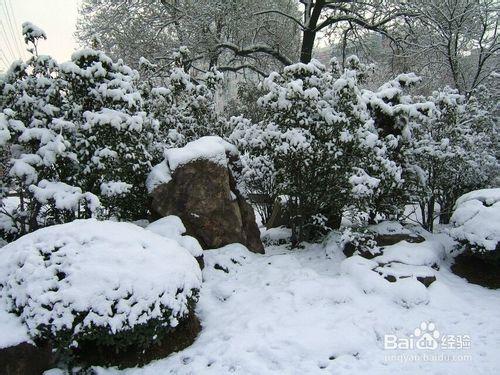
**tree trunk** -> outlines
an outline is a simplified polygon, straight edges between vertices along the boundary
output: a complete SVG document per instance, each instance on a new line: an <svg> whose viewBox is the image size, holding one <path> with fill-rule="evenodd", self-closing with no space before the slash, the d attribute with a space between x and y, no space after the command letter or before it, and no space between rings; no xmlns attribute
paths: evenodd
<svg viewBox="0 0 500 375"><path fill-rule="evenodd" d="M433 196L432 195L428 202L427 213L427 217L426 221L427 223L427 227L426 229L431 232L433 232L434 212L435 201L435 197Z"/></svg>
<svg viewBox="0 0 500 375"><path fill-rule="evenodd" d="M317 33L311 30L307 29L305 31L304 29L302 44L301 48L300 61L301 62L306 64L310 62L312 58L312 53L314 45L315 38Z"/></svg>
<svg viewBox="0 0 500 375"><path fill-rule="evenodd" d="M449 224L450 221L453 208L453 200L451 199L447 199L440 202L440 211L439 220L440 224Z"/></svg>

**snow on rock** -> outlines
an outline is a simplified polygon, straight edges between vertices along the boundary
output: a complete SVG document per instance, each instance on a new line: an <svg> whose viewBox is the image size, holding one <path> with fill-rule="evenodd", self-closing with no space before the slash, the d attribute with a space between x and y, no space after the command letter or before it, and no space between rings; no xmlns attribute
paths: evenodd
<svg viewBox="0 0 500 375"><path fill-rule="evenodd" d="M267 228L261 228L261 238L264 243L270 245L278 245L282 243L287 243L290 239L292 234L291 229L283 226L278 227L266 229Z"/></svg>
<svg viewBox="0 0 500 375"><path fill-rule="evenodd" d="M146 188L150 194L157 186L162 184L167 183L172 179L170 170L165 160L158 164L153 167L147 177L146 182Z"/></svg>
<svg viewBox="0 0 500 375"><path fill-rule="evenodd" d="M145 229L161 236L175 241L188 250L195 257L199 257L203 255L203 249L197 240L193 236L185 235L186 229L179 217L174 215L171 215L160 219L148 225Z"/></svg>
<svg viewBox="0 0 500 375"><path fill-rule="evenodd" d="M188 301L201 286L201 272L197 263L190 253L176 242L159 236L132 224L88 219L44 228L24 236L0 249L0 301L7 304L7 310L17 310L31 337L38 337L40 326L48 325L53 333L69 327L75 339L93 326L104 328L114 333L126 330L155 318L161 319L166 310L171 310L170 319L164 323L175 328L178 319L188 314ZM75 322L75 316L81 312L85 315L81 322Z"/></svg>
<svg viewBox="0 0 500 375"><path fill-rule="evenodd" d="M383 251L383 254L373 259L379 263L397 262L415 266L428 266L430 267L439 265L444 256L444 247L440 244L436 242L426 241L422 243L411 243L404 241L402 241L394 245L386 246Z"/></svg>
<svg viewBox="0 0 500 375"><path fill-rule="evenodd" d="M177 167L195 160L202 159L209 160L224 166L228 165L227 155L238 155L238 151L236 147L219 137L215 136L205 136L188 143L183 147L166 149L164 153L165 160L153 168L147 179L147 188L149 192L152 192L156 186L170 181L171 175Z"/></svg>
<svg viewBox="0 0 500 375"><path fill-rule="evenodd" d="M383 235L392 234L412 234L412 232L406 228L402 226L399 222L391 221L384 221L377 224L371 225L368 228L370 231L379 234Z"/></svg>
<svg viewBox="0 0 500 375"><path fill-rule="evenodd" d="M479 251L493 251L497 249L500 242L500 188L473 191L462 196L458 199L455 206L455 210L451 218L451 222L455 228L450 229L451 236L457 240L467 242L474 247L479 248Z"/></svg>
<svg viewBox="0 0 500 375"><path fill-rule="evenodd" d="M197 308L203 329L194 344L184 350L140 368L121 370L114 368L95 368L98 375L122 374L126 375L189 374L217 375L226 374L259 375L266 374L335 374L341 375L364 374L376 375L395 374L407 375L424 374L496 374L499 368L498 343L500 339L500 316L497 309L500 304L500 292L472 285L454 275L445 267L441 267L437 281L427 288L414 279L404 279L392 284L368 269L378 263L358 257L345 258L333 242L328 242L325 249L320 245L307 245L305 249L290 251L284 246L268 247L265 255L251 253L240 245L230 245L220 249L205 251L204 283ZM468 335L472 346L460 350L438 348L434 350L402 349L384 349L384 336L391 334L401 338L409 338L424 321L433 322L440 334L439 340L448 335ZM377 284L373 293L366 293L359 287L358 280L364 276L372 278L371 283ZM424 360L424 355L438 358L444 356L471 356L464 360ZM336 253L326 258L325 253ZM411 356L405 361L403 355Z"/></svg>
<svg viewBox="0 0 500 375"><path fill-rule="evenodd" d="M489 206L492 205L500 200L500 188L494 188L490 189L483 189L472 191L463 195L456 200L455 208L459 207L459 206L467 201L474 200L478 200L484 203Z"/></svg>

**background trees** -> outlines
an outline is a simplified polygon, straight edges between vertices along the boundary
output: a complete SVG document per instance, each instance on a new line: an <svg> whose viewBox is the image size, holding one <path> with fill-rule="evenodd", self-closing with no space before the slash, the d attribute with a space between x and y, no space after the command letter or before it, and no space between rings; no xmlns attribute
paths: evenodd
<svg viewBox="0 0 500 375"><path fill-rule="evenodd" d="M141 56L160 66L167 65L171 60L170 51L185 45L191 53L191 59L185 61L186 68L193 67L204 70L215 65L222 71L239 71L247 68L263 74L294 61L297 55L297 25L291 20L270 12L260 12L267 9L269 2L261 0L255 1L235 1L213 0L206 1L188 0L141 0L137 1L85 0L82 5L77 35L82 44L87 45L97 36L104 50L114 56L119 56L136 68ZM294 0L275 0L271 3L273 8L285 14L299 15Z"/></svg>
<svg viewBox="0 0 500 375"><path fill-rule="evenodd" d="M413 17L407 19L404 26L403 55L421 75L434 81L435 87L447 84L458 90L460 94L470 95L480 84L484 83L499 66L499 22L500 8L498 2L494 0L448 0L444 1L426 0L410 1L407 6L411 10Z"/></svg>

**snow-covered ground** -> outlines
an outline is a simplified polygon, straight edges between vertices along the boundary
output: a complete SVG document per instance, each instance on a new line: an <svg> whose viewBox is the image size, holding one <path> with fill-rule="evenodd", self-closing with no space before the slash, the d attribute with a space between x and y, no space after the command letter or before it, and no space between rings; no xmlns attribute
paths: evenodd
<svg viewBox="0 0 500 375"><path fill-rule="evenodd" d="M301 250L290 251L284 246L268 246L265 255L254 254L239 245L229 245L224 248L205 252L204 284L197 310L204 328L192 347L143 367L119 371L115 369L97 369L98 374L148 375L167 374L372 374L497 374L500 367L500 292L471 284L449 272L449 260L440 260L440 270L435 272L437 279L428 289L414 279L405 279L391 284L370 270L364 259L357 257L346 258L331 240L324 245L310 245ZM422 244L414 244L428 260L433 250L437 259L441 258L443 246L450 242L443 234L427 239L441 242L426 241ZM403 349L404 344L424 336L429 348L438 345L436 349ZM399 341L399 349L384 349L384 340L391 348L395 339Z"/></svg>

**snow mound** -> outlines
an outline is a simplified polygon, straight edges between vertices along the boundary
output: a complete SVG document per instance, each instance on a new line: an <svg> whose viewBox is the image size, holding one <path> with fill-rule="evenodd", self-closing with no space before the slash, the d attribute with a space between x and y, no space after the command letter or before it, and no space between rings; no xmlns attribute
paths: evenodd
<svg viewBox="0 0 500 375"><path fill-rule="evenodd" d="M497 247L500 240L500 188L473 191L462 196L458 199L455 206L455 210L451 218L451 223L455 226L450 231L451 236L455 239L459 241L467 242L474 247L479 248L479 251L494 251Z"/></svg>
<svg viewBox="0 0 500 375"><path fill-rule="evenodd" d="M355 255L344 260L341 264L341 272L353 279L354 283L366 294L378 295L389 299L393 302L405 308L411 308L429 302L429 294L426 287L416 277L428 276L429 267L422 268L422 267L399 264L391 264L389 269L380 266L376 259L371 260ZM394 282L389 281L384 277L388 275L404 277Z"/></svg>
<svg viewBox="0 0 500 375"><path fill-rule="evenodd" d="M500 200L500 188L493 188L491 189L483 189L472 191L463 195L456 200L455 208L457 208L465 202L472 200L478 200L484 203L489 206L492 205Z"/></svg>
<svg viewBox="0 0 500 375"><path fill-rule="evenodd" d="M185 248L195 257L199 257L203 255L203 249L197 240L193 236L185 235L186 229L180 218L174 215L171 215L160 219L148 225L145 229L161 236L175 241Z"/></svg>
<svg viewBox="0 0 500 375"><path fill-rule="evenodd" d="M44 228L24 236L0 249L0 300L7 305L7 310L16 312L27 327L30 337L35 338L45 334L47 329L52 334L68 330L75 341L89 331L97 328L115 334L155 319L161 321L164 326L176 327L179 319L189 314L189 303L194 300L201 285L201 272L197 263L190 253L176 242L159 236L132 224L88 219Z"/></svg>
<svg viewBox="0 0 500 375"><path fill-rule="evenodd" d="M205 261L205 267L220 270L226 273L232 273L237 272L244 265L248 263L256 257L256 255L248 250L245 246L237 243L233 244L230 244L215 250L210 250L206 252Z"/></svg>
<svg viewBox="0 0 500 375"><path fill-rule="evenodd" d="M276 245L289 242L291 235L291 229L283 226L278 227L266 229L261 230L261 239L265 244L270 245Z"/></svg>
<svg viewBox="0 0 500 375"><path fill-rule="evenodd" d="M412 232L406 228L402 226L399 222L389 221L383 221L383 222L373 225L368 226L369 231L379 234L383 235L392 234L412 234Z"/></svg>
<svg viewBox="0 0 500 375"><path fill-rule="evenodd" d="M217 136L205 136L188 143L183 147L166 149L164 153L165 160L154 167L148 177L146 181L148 192L152 192L156 186L170 181L171 175L177 167L186 164L195 160L203 159L211 161L224 166L228 166L228 159L227 155L238 155L237 147Z"/></svg>
<svg viewBox="0 0 500 375"><path fill-rule="evenodd" d="M397 243L397 244L385 247L382 255L381 255L373 259L380 263L399 262L414 266L423 266L436 267L444 257L444 248L440 243L427 241L423 243L411 243L404 241Z"/></svg>

